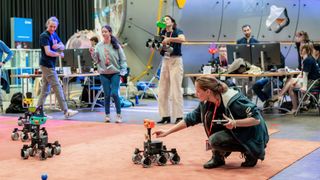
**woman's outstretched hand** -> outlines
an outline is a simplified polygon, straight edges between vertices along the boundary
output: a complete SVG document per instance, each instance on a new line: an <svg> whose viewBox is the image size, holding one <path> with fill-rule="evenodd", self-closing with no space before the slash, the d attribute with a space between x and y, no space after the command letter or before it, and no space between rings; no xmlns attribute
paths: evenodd
<svg viewBox="0 0 320 180"><path fill-rule="evenodd" d="M168 136L167 135L165 130L158 130L154 132L153 131L152 135L156 135L156 139L157 138Z"/></svg>

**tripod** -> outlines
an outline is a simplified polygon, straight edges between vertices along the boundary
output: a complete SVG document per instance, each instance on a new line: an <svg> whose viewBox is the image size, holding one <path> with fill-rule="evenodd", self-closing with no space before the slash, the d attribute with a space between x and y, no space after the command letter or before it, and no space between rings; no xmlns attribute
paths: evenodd
<svg viewBox="0 0 320 180"><path fill-rule="evenodd" d="M144 95L145 95L147 90L150 90L153 94L157 101L158 101L158 96L154 91L152 86L152 82L157 79L159 80L160 78L161 69L161 65L162 61L161 61L158 66L156 72L154 72L152 78L146 83L145 84L142 95L141 94L141 99L143 99Z"/></svg>

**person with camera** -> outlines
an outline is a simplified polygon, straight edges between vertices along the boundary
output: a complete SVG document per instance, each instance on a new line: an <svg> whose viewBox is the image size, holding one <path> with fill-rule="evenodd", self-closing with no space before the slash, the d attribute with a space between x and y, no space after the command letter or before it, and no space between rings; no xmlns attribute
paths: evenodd
<svg viewBox="0 0 320 180"><path fill-rule="evenodd" d="M102 83L104 93L105 117L105 122L108 123L111 121L110 112L110 98L112 97L114 101L116 109L117 116L115 122L120 123L122 122L121 109L120 98L119 94L120 84L120 76L123 76L127 74L127 66L126 57L120 43L112 33L112 29L110 25L106 25L101 28L103 39L95 47L89 49L92 57L94 61L97 65L99 74L100 74L100 79Z"/></svg>
<svg viewBox="0 0 320 180"><path fill-rule="evenodd" d="M208 162L203 165L204 168L209 169L225 165L225 158L233 152L240 152L244 155L245 161L240 165L243 167L254 167L259 159L264 161L265 155L265 149L269 139L268 131L265 121L257 107L245 96L240 92L234 89L230 88L224 83L212 76L206 75L197 78L195 82L196 94L200 101L199 106L194 110L186 115L185 119L174 126L166 130L157 130L153 133L158 137L164 137L170 134L195 125L202 123L205 131L208 137L208 147L212 147L212 157ZM224 120L225 124L221 123L216 123L220 120Z"/></svg>
<svg viewBox="0 0 320 180"><path fill-rule="evenodd" d="M185 37L182 30L178 29L175 19L168 15L165 15L163 19L166 25L165 29L160 32L160 34L163 38L162 44L165 48L159 53L163 56L162 61L159 84L159 92L158 96L159 102L159 112L162 120L157 123L171 123L171 117L175 117L177 123L182 120L183 114L183 94L181 86L182 86L183 74L183 62L181 50L181 44L185 41ZM172 110L172 116L170 114L170 110ZM172 106L169 105L172 100Z"/></svg>
<svg viewBox="0 0 320 180"><path fill-rule="evenodd" d="M65 57L63 51L65 47L61 41L59 37L55 32L59 24L59 20L53 16L48 19L46 23L47 28L44 32L40 34L40 43L41 51L40 68L42 72L42 87L40 96L38 102L37 106L41 106L45 103L46 99L49 94L51 89L53 90L58 101L60 108L64 113L65 117L66 118L72 117L78 113L78 111L69 109L68 108L63 90L58 77L57 73L55 69L57 57Z"/></svg>

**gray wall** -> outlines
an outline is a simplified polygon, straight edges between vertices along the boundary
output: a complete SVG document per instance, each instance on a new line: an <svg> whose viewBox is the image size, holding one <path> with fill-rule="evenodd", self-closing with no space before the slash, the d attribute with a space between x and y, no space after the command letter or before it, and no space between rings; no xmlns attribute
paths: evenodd
<svg viewBox="0 0 320 180"><path fill-rule="evenodd" d="M185 73L195 73L199 71L201 64L207 63L210 58L208 51L209 46L211 42L222 43L233 43L242 36L241 26L249 23L252 27L253 35L260 41L281 41L281 52L286 56L286 65L293 68L297 67L297 50L293 44L295 32L302 30L308 32L312 41L320 41L320 36L319 32L320 26L320 12L318 9L320 6L320 0L187 0L184 9L178 9L175 0L166 0L163 4L163 8L162 15L168 14L173 16L177 21L178 27L182 29L188 41L203 42L199 44L192 43L183 45L183 54ZM159 0L127 0L127 15L124 30L120 38L127 40L131 51L137 55L133 57L128 57L128 62L132 69L132 74L137 75L145 69L142 64L146 65L150 55L150 50L145 48L145 44L146 40L156 34L156 27L157 13L159 4ZM271 5L286 7L290 18L290 24L286 27L278 34L268 30L265 24L266 19L269 14ZM160 57L157 52L153 62L155 67L160 63ZM136 60L140 62L137 66ZM150 77L146 76L143 78L147 79Z"/></svg>

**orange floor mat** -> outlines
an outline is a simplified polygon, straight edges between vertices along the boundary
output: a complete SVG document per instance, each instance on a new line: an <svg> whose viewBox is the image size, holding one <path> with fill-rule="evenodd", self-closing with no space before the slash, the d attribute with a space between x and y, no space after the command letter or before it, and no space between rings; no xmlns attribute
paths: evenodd
<svg viewBox="0 0 320 180"><path fill-rule="evenodd" d="M59 140L62 146L62 150L61 155L41 161L36 157L31 157L27 160L20 159L20 150L23 144L29 144L18 141L11 141L10 136L13 128L17 126L16 118L10 117L1 117L0 124L0 162L1 166L0 171L0 179L20 180L23 179L28 180L41 179L41 174L47 173L50 180L69 180L92 179L96 180L109 179L200 179L267 179L314 150L320 146L318 142L299 141L282 139L275 139L271 138L268 144L266 157L263 162L259 161L255 168L244 168L240 167L242 160L239 153L234 153L226 159L226 165L220 168L208 170L202 168L202 164L211 158L211 152L204 150L205 134L201 125L192 127L161 139L168 148L176 148L181 158L180 165L171 165L161 166L153 165L149 168L142 168L142 166L133 164L131 160L132 155L135 148L142 148L146 129L141 125L119 124L110 124L74 121L48 120L45 126L49 134L49 141ZM156 126L156 128L167 128L172 125ZM270 128L269 132L270 134L278 131Z"/></svg>

